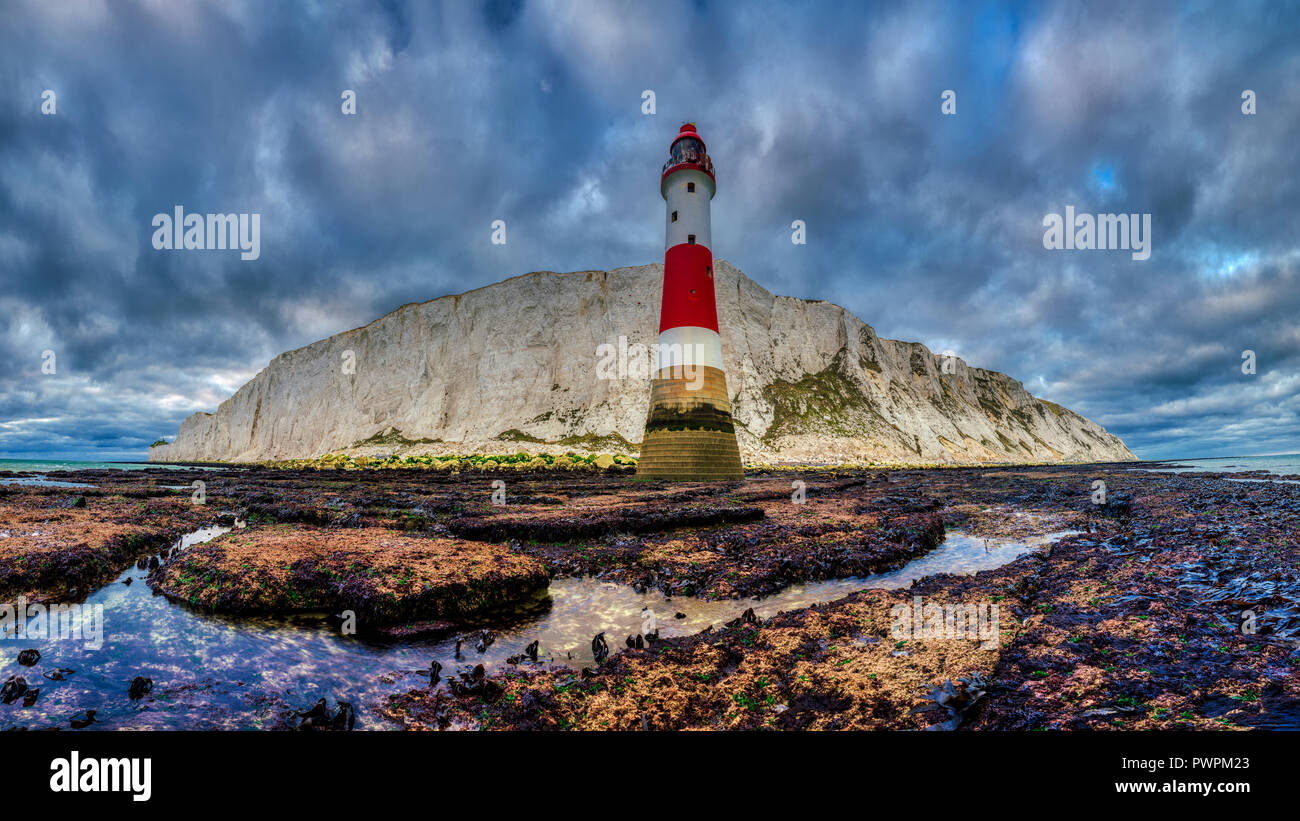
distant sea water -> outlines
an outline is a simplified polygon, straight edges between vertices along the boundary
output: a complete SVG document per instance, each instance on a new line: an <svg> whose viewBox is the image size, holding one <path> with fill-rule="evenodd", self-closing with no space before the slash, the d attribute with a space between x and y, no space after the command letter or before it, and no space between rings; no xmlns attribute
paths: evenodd
<svg viewBox="0 0 1300 821"><path fill-rule="evenodd" d="M1267 456L1197 458L1193 459L1161 460L1165 463L1151 466L1145 465L1137 469L1179 473L1188 472L1212 472L1235 473L1262 471L1278 475L1300 475L1300 454L1284 454Z"/></svg>
<svg viewBox="0 0 1300 821"><path fill-rule="evenodd" d="M127 470L154 467L164 467L164 465L136 462L89 461L54 459L0 459L0 471L43 473L50 471L71 470L111 469Z"/></svg>
<svg viewBox="0 0 1300 821"><path fill-rule="evenodd" d="M0 459L0 470L22 474L21 476L0 478L0 485L16 484L21 485L64 487L92 487L93 485L48 479L46 473L56 471L91 470L102 469L137 470L152 467L165 467L173 469L186 469L188 466L151 464L144 462L87 461L83 460L50 459ZM206 468L197 467L192 469L202 470Z"/></svg>

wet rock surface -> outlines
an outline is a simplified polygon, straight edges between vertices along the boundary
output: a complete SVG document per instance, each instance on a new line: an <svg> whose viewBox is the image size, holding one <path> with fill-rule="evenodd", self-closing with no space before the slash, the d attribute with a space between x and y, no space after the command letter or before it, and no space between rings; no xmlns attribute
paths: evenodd
<svg viewBox="0 0 1300 821"><path fill-rule="evenodd" d="M0 484L0 579L0 599L8 600L21 595L34 602L52 597L75 600L95 586L108 581L143 554L160 549L185 533L213 520L214 510L193 504L173 490L128 482L72 492L64 488Z"/></svg>
<svg viewBox="0 0 1300 821"><path fill-rule="evenodd" d="M751 475L745 482L710 485L644 483L616 475L507 475L507 506L492 505L494 473L449 475L418 471L298 471L226 468L204 472L206 504L190 501L191 470L86 471L50 477L96 484L78 489L0 486L0 504L10 517L0 540L0 582L11 596L81 598L140 560L152 589L236 619L266 611L322 611L321 619L350 610L383 641L410 642L456 634L466 657L392 675L393 693L357 699L346 687L331 689L323 712L299 694L252 689L244 681L173 681L167 670L144 668L114 682L111 699L50 716L64 726L132 726L117 701L151 711L184 702L197 729L245 726L345 729L369 711L393 728L618 729L1294 729L1300 727L1300 485L1269 479L1249 483L1221 474L1160 474L1106 465L873 471L813 470ZM652 625L607 633L587 630L581 662L531 638L503 648L494 643L493 607L530 597L550 579L590 576L670 596L658 625L678 624L673 598L731 599L769 594L802 583L880 573L924 556L943 540L946 526L991 539L1078 531L1049 547L974 576L936 574L905 590L868 590L768 618L746 613L694 635L661 637ZM19 660L27 641L0 659L0 726L22 726L18 711L36 712L76 681L51 642ZM933 604L998 606L998 634L993 642L894 635L896 607L911 607L918 597ZM238 520L247 527L176 552L166 549L185 528ZM1107 505L1091 502L1096 480L1108 484ZM204 699L238 693L205 716ZM273 670L293 657L266 656L258 663ZM793 479L806 482L806 501L792 497ZM153 683L137 700L134 675Z"/></svg>
<svg viewBox="0 0 1300 821"><path fill-rule="evenodd" d="M547 578L539 562L496 545L463 542L373 527L328 529L299 525L259 525L229 533L190 549L149 577L157 591L197 606L224 613L252 613L327 610L353 612L360 623L386 623L403 618L428 620L463 616L505 606L545 588Z"/></svg>
<svg viewBox="0 0 1300 821"><path fill-rule="evenodd" d="M132 700L139 700L152 691L153 685L152 679L140 676L137 676L132 682L128 691L129 698Z"/></svg>
<svg viewBox="0 0 1300 821"><path fill-rule="evenodd" d="M306 731L347 731L355 728L355 710L349 702L339 700L333 710L328 707L326 699L321 698L309 710L293 712L283 717L280 726L276 729L290 729Z"/></svg>
<svg viewBox="0 0 1300 821"><path fill-rule="evenodd" d="M1130 729L1300 729L1300 642L1296 641L1300 600L1300 491L1285 483L1246 484L1220 474L1165 475L1097 467L898 472L890 480L889 501L876 497L857 505L858 511L933 509L926 496L938 498L944 519L985 535L1020 535L1066 526L1083 531L1000 568L969 576L931 576L905 591L867 591L756 623L740 618L720 629L625 649L590 670L509 671L497 674L505 694L475 714L434 687L389 697L382 711L398 725L494 729L924 729L937 730ZM918 595L928 602L997 604L1000 621L995 648L970 640L896 637L892 607L910 605ZM1108 505L1092 505L1088 489L1101 478L1113 489Z"/></svg>

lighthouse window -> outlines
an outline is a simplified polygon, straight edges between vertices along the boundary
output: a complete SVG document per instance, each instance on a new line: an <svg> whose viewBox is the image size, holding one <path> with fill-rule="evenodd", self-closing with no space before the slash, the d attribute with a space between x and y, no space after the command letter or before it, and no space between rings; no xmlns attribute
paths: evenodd
<svg viewBox="0 0 1300 821"><path fill-rule="evenodd" d="M678 218L678 212L674 210L671 214L671 222L677 222Z"/></svg>
<svg viewBox="0 0 1300 821"><path fill-rule="evenodd" d="M688 244L696 244L696 236L693 234L688 234Z"/></svg>
<svg viewBox="0 0 1300 821"><path fill-rule="evenodd" d="M685 138L676 142L671 151L671 157L673 164L690 163L699 163L704 153L702 143L693 138Z"/></svg>
<svg viewBox="0 0 1300 821"><path fill-rule="evenodd" d="M695 192L695 182L687 182L687 191L691 193Z"/></svg>

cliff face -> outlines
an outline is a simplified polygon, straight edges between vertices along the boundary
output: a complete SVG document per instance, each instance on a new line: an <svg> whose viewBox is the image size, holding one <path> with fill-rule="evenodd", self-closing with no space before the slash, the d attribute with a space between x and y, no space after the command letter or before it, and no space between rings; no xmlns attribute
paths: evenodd
<svg viewBox="0 0 1300 821"><path fill-rule="evenodd" d="M173 444L152 447L149 461L255 461L313 457L328 453L636 451L644 429L650 392L639 352L657 340L661 264L603 272L531 273L459 295L404 306L367 325L280 355L215 411L186 418ZM958 358L948 363L922 345L879 338L870 326L836 305L773 295L721 259L714 266L723 354L742 456L748 461L849 462L1119 461L1136 459L1119 438L1071 411L1032 396L1005 374L970 367Z"/></svg>

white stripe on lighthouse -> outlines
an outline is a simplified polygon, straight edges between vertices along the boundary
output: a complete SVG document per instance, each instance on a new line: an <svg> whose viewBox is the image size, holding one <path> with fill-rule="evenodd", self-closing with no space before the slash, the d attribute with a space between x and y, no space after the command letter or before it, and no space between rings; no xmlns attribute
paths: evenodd
<svg viewBox="0 0 1300 821"><path fill-rule="evenodd" d="M723 369L721 347L719 334L711 329L693 326L684 326L664 330L659 336L657 353L656 374L661 373L665 368L702 366Z"/></svg>
<svg viewBox="0 0 1300 821"><path fill-rule="evenodd" d="M688 243L690 234L695 236L695 243L711 249L711 226L710 201L714 191L714 184L707 174L694 169L683 169L670 175L665 184L663 193L666 201L666 250L680 244ZM695 191L689 191L688 186L691 182L695 184ZM673 220L674 211L678 219Z"/></svg>

